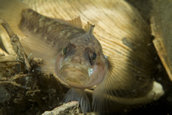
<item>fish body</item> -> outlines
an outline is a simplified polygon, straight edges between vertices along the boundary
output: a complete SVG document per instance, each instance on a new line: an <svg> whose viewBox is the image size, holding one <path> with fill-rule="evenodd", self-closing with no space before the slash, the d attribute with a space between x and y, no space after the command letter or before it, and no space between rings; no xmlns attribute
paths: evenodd
<svg viewBox="0 0 172 115"><path fill-rule="evenodd" d="M151 37L149 34L149 28L147 24L133 7L123 0L120 1L116 0L84 0L80 1L76 0L59 0L41 1L42 3L32 0L31 2L33 6L40 14L28 9L24 10L20 6L22 12L17 13L20 18L16 21L18 27L16 32L24 35L27 38L21 41L27 52L33 54L33 56L44 58L45 66L41 69L56 74L58 79L64 84L70 87L74 87L67 93L66 100L68 101L74 99L84 103L81 105L84 112L87 112L90 108L86 105L90 105L87 97L83 91L84 89L94 87L92 86L97 85L93 92L93 105L96 110L102 110L108 102L121 104L129 106L139 104L147 103L157 99L164 93L161 85L153 80L154 63L151 42ZM79 15L82 19L82 21L85 25L88 21L96 25L94 30L94 34L101 44L96 40L92 34L92 29L85 31L76 23L77 27L71 25L70 21L63 21L66 20L70 20ZM1 17L6 17L6 14L2 15L4 13L0 13ZM42 14L52 17L50 18L41 15ZM65 20L57 20L57 18L62 18ZM10 21L9 24L16 25ZM7 21L11 19L6 18ZM103 50L101 47L102 44Z"/></svg>
<svg viewBox="0 0 172 115"><path fill-rule="evenodd" d="M101 76L101 80L98 81L100 82L102 81L104 76L105 76L106 66L106 60L104 57L101 46L97 39L93 36L91 31L92 27L90 27L90 31L86 31L80 28L76 27L75 27L64 21L55 19L48 18L41 15L30 9L25 9L27 10L22 11L22 16L21 21L19 25L20 30L28 37L28 39L33 37L37 37L37 39L41 39L46 42L46 44L53 48L51 49L57 52L54 54L55 62L55 72L59 78L69 85L79 88L89 88L93 86L98 82L94 80ZM91 68L93 71L90 76L89 71ZM97 78L93 78L94 75ZM102 70L102 72L99 71Z"/></svg>
<svg viewBox="0 0 172 115"><path fill-rule="evenodd" d="M88 111L90 107L86 107L90 105L84 103L89 103L86 94L84 97L84 93L78 93L80 92L84 92L84 89L91 88L96 85L103 81L108 69L107 61L103 53L102 48L99 42L92 33L94 26L89 23L85 30L84 30L80 24L79 18L74 20L66 21L58 19L46 17L27 7L21 7L17 8L14 12L14 17L8 17L5 11L3 12L2 10L8 10L12 12L11 8L12 0L11 3L2 0L1 3L7 7L2 9L0 14L5 21L11 25L12 29L17 29L16 31L19 36L22 37L21 42L27 54L31 54L35 57L43 58L44 62L44 66L42 67L42 71L53 73L62 83L69 87L72 87L73 89L71 93L75 93L76 97L66 97L68 101L75 99L79 94L80 97L81 107L84 107L82 112ZM13 5L17 7L23 4L16 1ZM11 20L11 18L18 18L15 16L19 16L18 20Z"/></svg>
<svg viewBox="0 0 172 115"><path fill-rule="evenodd" d="M25 0L23 1L40 13L49 16L49 17L60 18L67 20L73 19L75 17L79 15L81 18L83 24L87 24L88 21L96 25L96 27L94 30L94 34L101 44L103 49L103 51L107 58L108 62L108 74L103 81L96 88L93 92L93 98L94 107L103 110L102 106L106 107L107 103L119 104L129 106L148 103L153 101L159 99L164 93L162 86L157 82L153 80L154 76L155 66L154 57L155 57L152 45L152 39L150 33L149 25L144 20L137 10L129 4L124 0L80 0L82 1L74 0L69 1L67 0L51 0L47 1L37 0ZM112 111L116 111L117 106L113 107L111 105Z"/></svg>

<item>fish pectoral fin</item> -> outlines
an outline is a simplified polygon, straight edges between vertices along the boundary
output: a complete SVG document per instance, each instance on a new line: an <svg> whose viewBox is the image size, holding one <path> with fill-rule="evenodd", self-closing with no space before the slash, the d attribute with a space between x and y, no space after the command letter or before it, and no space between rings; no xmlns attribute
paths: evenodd
<svg viewBox="0 0 172 115"><path fill-rule="evenodd" d="M75 18L70 20L66 20L68 23L76 27L81 28L82 28L82 22L80 16L79 16Z"/></svg>
<svg viewBox="0 0 172 115"><path fill-rule="evenodd" d="M91 107L89 99L86 93L87 92L83 92L85 91L81 89L70 88L65 97L65 102L76 101L78 101L82 112L84 113L89 112L91 111Z"/></svg>

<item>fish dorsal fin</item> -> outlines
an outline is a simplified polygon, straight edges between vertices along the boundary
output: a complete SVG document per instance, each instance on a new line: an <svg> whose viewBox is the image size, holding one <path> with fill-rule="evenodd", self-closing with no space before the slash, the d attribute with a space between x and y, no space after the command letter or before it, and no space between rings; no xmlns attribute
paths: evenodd
<svg viewBox="0 0 172 115"><path fill-rule="evenodd" d="M75 18L70 20L67 20L68 23L76 27L81 28L82 28L82 22L80 16L79 16Z"/></svg>
<svg viewBox="0 0 172 115"><path fill-rule="evenodd" d="M89 33L92 33L95 25L94 25L89 22L86 22L88 23L84 26L84 30Z"/></svg>

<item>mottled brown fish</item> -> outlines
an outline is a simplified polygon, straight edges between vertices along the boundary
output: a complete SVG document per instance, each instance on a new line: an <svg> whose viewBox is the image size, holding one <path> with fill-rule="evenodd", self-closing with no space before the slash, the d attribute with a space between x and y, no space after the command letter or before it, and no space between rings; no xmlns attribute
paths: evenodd
<svg viewBox="0 0 172 115"><path fill-rule="evenodd" d="M90 106L89 101L87 97L84 93L84 88L91 88L96 85L100 83L104 78L107 72L108 64L106 58L104 57L101 45L92 33L94 26L89 24L88 25L85 30L80 27L82 27L81 22L79 18L67 22L62 20L50 18L44 16L26 7L19 2L15 1L9 1L1 0L1 6L0 4L1 9L0 14L2 19L6 20L14 30L21 38L24 37L21 41L24 47L28 54L32 53L33 56L43 58L45 62L44 66L42 69L49 72L55 73L58 78L61 82L69 87L73 88L68 94L65 101L76 100L80 101L81 105L81 109L85 112L90 110ZM14 13L10 15L6 12ZM74 94L76 96L70 96Z"/></svg>
<svg viewBox="0 0 172 115"><path fill-rule="evenodd" d="M94 30L94 34L101 44L103 48L103 53L108 57L105 59L102 53L99 58L97 51L98 47L92 47L96 52L92 51L91 55L96 58L92 67L90 58L86 60L84 65L78 64L82 68L77 69L77 73L73 73L73 64L75 65L75 61L70 60L72 56L65 61L64 57L54 58L57 53L54 47L50 47L47 43L57 47L53 42L52 37L48 38L46 36L34 33L39 33L38 27L41 26L49 25L47 18L41 19L40 24L29 27L31 25L26 26L26 24L20 24L21 10L23 6L20 6L20 10L14 8L15 13L10 15L16 19L4 16L10 25L17 25L11 22L18 22L20 29L15 29L16 33L20 33L28 36L29 39L23 39L23 43L28 52L32 52L34 56L41 56L45 60L46 64L42 69L49 72L56 69L56 73L60 73L64 76L72 75L76 74L84 77L78 77L80 79L75 79L76 77L66 77L62 78L58 76L63 84L75 87L69 91L66 97L67 101L78 98L81 103L81 107L85 113L89 108L89 102L85 93L80 90L94 85L96 83L96 87L93 92L93 107L97 110L103 111L104 107L108 107L108 103L117 106L111 106L113 112L118 108L122 108L121 105L128 106L147 103L160 98L164 93L161 85L153 80L155 65L153 58L154 58L151 37L149 33L149 28L147 24L140 15L136 9L123 0L59 0L50 0L46 1L38 0L21 0L27 2L41 14L57 18L68 20L79 15L82 19L82 23L86 24L89 21L97 26ZM79 48L76 52L77 61L84 59L89 56L80 55L79 51L81 51L85 54L91 54L86 52L90 50L83 50ZM58 34L53 32L59 27L54 24L48 29L42 28L43 34L50 30L52 36ZM95 80L83 76L85 75L89 76L92 72L98 73L97 72L102 72ZM64 71L59 72L61 63L55 63L60 61L55 59L64 59L64 66L68 62L67 66L62 67ZM90 27L84 35L84 39L88 37L92 31ZM63 52L61 56L63 56L68 48L64 47L58 51ZM60 39L59 43L65 46L62 41L67 39ZM80 28L81 27L79 23L75 24L73 24ZM28 22L33 19L27 16ZM96 69L98 71L93 71L94 66ZM40 39L35 39L37 35ZM95 62L99 62L99 67ZM9 12L7 8L5 12ZM17 13L19 17L15 17ZM27 30L28 26L31 30ZM47 39L45 43L43 39ZM85 42L77 42L80 44ZM89 63L91 66L85 65ZM69 23L74 22L76 21L70 21ZM0 6L0 13L2 8ZM68 66L70 62L72 65ZM72 42L71 39L68 43ZM33 16L33 10L31 14ZM24 13L28 16L28 13ZM35 20L31 21L35 23ZM80 58L77 58L79 54ZM69 70L72 70L68 74ZM95 76L90 78L96 78ZM66 28L65 31L69 29ZM76 49L72 47L71 49ZM108 73L104 76L102 75ZM108 72L106 72L107 68Z"/></svg>

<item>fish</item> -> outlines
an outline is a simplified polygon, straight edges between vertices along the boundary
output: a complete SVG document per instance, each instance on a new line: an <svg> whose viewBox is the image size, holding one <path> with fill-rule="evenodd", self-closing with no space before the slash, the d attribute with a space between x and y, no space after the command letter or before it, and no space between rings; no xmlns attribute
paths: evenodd
<svg viewBox="0 0 172 115"><path fill-rule="evenodd" d="M51 0L47 1L37 0L23 0L23 2L28 3L30 7L31 7L41 14L53 18L59 18L65 20L79 19L78 16L82 19L82 23L86 26L88 21L96 26L92 32L93 26L88 30L94 34L94 35L99 41L102 47L103 52L102 56L105 61L105 67L104 71L98 71L103 72L104 76L99 79L95 79L94 84L96 81L96 85L89 88L91 82L86 85L81 85L80 80L76 82L68 82L67 79L63 80L58 77L62 83L67 85L71 83L74 87L68 91L66 97L66 101L75 100L77 99L80 103L81 108L85 113L90 110L90 103L88 98L85 92L91 92L93 96L92 106L94 110L100 112L105 111L116 111L119 105L131 106L149 103L160 98L164 93L162 85L154 80L153 81L155 63L154 62L153 48L151 44L151 37L149 33L149 29L148 25L144 20L136 9L123 0L117 1L119 0L81 0L83 1L73 0L70 1L66 0ZM55 61L51 61L53 56L52 48L47 47L47 48L43 50L39 50L33 56L40 55L41 51L45 51L48 55L43 52L41 56L47 61L42 70L48 71L55 70L57 69L49 69L59 65ZM34 39L32 44L37 43L43 47L48 46L40 41L38 42ZM26 49L34 48L32 50L39 49L37 44L36 44ZM93 72L93 68L88 68L88 75ZM79 27L82 24L74 24ZM75 21L67 21L70 23ZM33 26L30 30L34 30ZM84 27L88 28L89 26ZM28 42L24 42L24 44ZM108 108L112 108L111 110Z"/></svg>
<svg viewBox="0 0 172 115"><path fill-rule="evenodd" d="M30 54L34 57L43 58L44 64L41 70L48 73L53 73L61 83L71 88L67 94L66 101L70 101L75 100L79 101L81 108L82 112L90 111L90 107L89 100L87 96L84 91L86 88L88 89L93 87L103 81L104 77L105 77L108 70L108 64L107 60L104 55L101 45L98 41L93 34L94 25L88 23L83 30L82 26L81 21L79 17L75 19L67 21L48 17L42 15L31 9L25 5L18 1L12 0L13 1L7 0L1 0L0 11L1 18L7 22L18 36L21 38L21 42L25 50L28 55Z"/></svg>

